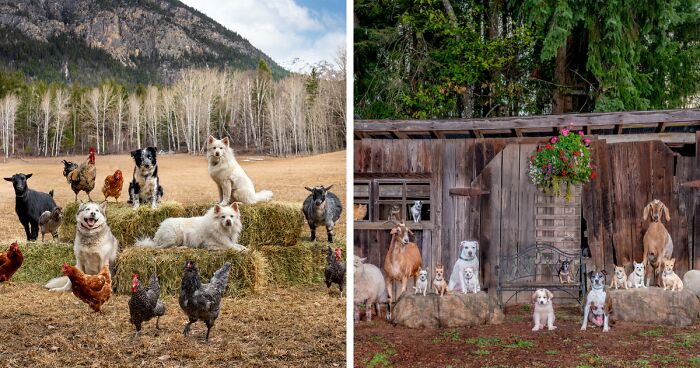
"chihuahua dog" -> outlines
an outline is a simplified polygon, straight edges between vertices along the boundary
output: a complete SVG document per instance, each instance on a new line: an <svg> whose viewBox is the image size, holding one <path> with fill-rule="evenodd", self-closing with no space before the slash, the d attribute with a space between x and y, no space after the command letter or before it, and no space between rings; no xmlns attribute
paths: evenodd
<svg viewBox="0 0 700 368"><path fill-rule="evenodd" d="M552 292L546 289L537 289L532 295L532 300L534 304L533 322L534 324L532 331L537 331L544 328L546 321L547 330L553 330L557 328L554 325L555 316L552 302L553 296Z"/></svg>
<svg viewBox="0 0 700 368"><path fill-rule="evenodd" d="M478 293L480 290L480 286L478 278L474 270L470 267L466 267L463 273L462 288L464 294L471 293Z"/></svg>
<svg viewBox="0 0 700 368"><path fill-rule="evenodd" d="M425 296L428 288L428 269L420 269L418 275L418 277L414 286L415 294L422 293L424 297Z"/></svg>
<svg viewBox="0 0 700 368"><path fill-rule="evenodd" d="M581 330L586 330L589 321L598 326L603 326L603 332L609 332L609 318L612 311L612 301L609 294L605 291L605 282L606 270L592 271L587 274L591 282L591 289L587 295L586 302L583 307L583 321Z"/></svg>
<svg viewBox="0 0 700 368"><path fill-rule="evenodd" d="M616 289L621 288L628 289L627 278L624 267L615 265L614 274L610 285L610 289L614 287Z"/></svg>
<svg viewBox="0 0 700 368"><path fill-rule="evenodd" d="M673 269L675 264L675 258L671 259L667 259L663 261L663 265L664 269L662 276L662 281L663 289L666 290L670 289L672 291L683 291L683 283L679 276L675 273Z"/></svg>
<svg viewBox="0 0 700 368"><path fill-rule="evenodd" d="M566 260L562 261L561 265L558 271L559 280L561 284L567 283L571 283L571 272L570 268L571 264L571 260L565 259Z"/></svg>
<svg viewBox="0 0 700 368"><path fill-rule="evenodd" d="M441 264L437 264L435 271L435 277L433 283L433 288L437 295L444 296L447 291L447 283L444 277L444 268Z"/></svg>
<svg viewBox="0 0 700 368"><path fill-rule="evenodd" d="M627 283L629 288L648 288L645 284L645 266L644 262L640 263L633 262L634 266L634 270L628 277Z"/></svg>

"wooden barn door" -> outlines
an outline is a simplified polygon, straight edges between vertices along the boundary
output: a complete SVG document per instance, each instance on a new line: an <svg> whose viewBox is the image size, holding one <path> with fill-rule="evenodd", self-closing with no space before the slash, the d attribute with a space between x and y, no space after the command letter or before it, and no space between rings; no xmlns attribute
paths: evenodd
<svg viewBox="0 0 700 368"><path fill-rule="evenodd" d="M688 228L689 218L692 219L692 191L680 187L679 179L684 180L692 176L687 171L693 168L689 159L677 159L673 152L661 141L637 142L608 144L603 140L593 140L592 145L592 160L599 177L584 187L583 198L583 211L587 224L587 239L596 268L612 271L614 262L625 267L631 273L633 260L639 262L643 257L643 237L650 222L643 220L643 208L653 199L659 199L670 209L671 222L664 221L664 225L671 235L674 245L673 255L676 259L676 271L681 277L691 266L689 257Z"/></svg>
<svg viewBox="0 0 700 368"><path fill-rule="evenodd" d="M538 190L536 186L531 183L527 174L529 157L536 148L536 144L508 144L503 151L494 158L474 180L470 186L488 190L490 194L480 197L480 226L479 241L482 248L482 265L483 277L482 281L487 287L493 304L496 300L496 266L498 265L500 253L516 253L520 249L533 245L536 241L536 215ZM520 303L529 301L529 295L518 295L517 299L511 299Z"/></svg>

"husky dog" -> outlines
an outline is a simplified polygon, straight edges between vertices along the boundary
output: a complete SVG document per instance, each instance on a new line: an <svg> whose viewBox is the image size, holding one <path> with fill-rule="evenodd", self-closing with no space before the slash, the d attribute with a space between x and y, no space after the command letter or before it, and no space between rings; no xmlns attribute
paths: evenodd
<svg viewBox="0 0 700 368"><path fill-rule="evenodd" d="M478 241L461 241L459 249L459 259L455 262L449 281L448 289L452 291L460 291L462 284L461 280L465 269L468 267L472 268L478 280L479 276Z"/></svg>
<svg viewBox="0 0 700 368"><path fill-rule="evenodd" d="M471 293L478 293L480 290L480 286L478 278L475 271L470 266L464 269L461 288L464 294Z"/></svg>
<svg viewBox="0 0 700 368"><path fill-rule="evenodd" d="M245 204L252 204L263 201L268 201L273 197L273 193L268 190L264 190L256 192L252 181L237 162L233 151L229 145L229 140L227 136L220 140L209 135L207 142L207 148L208 170L209 174L217 185L219 196L219 204L226 205L234 201L241 202Z"/></svg>
<svg viewBox="0 0 700 368"><path fill-rule="evenodd" d="M76 260L76 267L88 275L97 275L106 264L110 267L111 276L114 277L114 264L116 260L118 249L118 242L112 233L106 221L107 201L100 204L92 202L80 203L76 218L76 235L74 243L74 252ZM71 291L71 283L68 277L63 276L51 280L44 286L52 291Z"/></svg>
<svg viewBox="0 0 700 368"><path fill-rule="evenodd" d="M414 289L416 294L422 293L424 297L425 296L428 288L428 269L421 269L418 274L418 277L415 283Z"/></svg>
<svg viewBox="0 0 700 368"><path fill-rule="evenodd" d="M240 251L248 249L244 246L237 244L242 227L238 205L235 201L231 206L214 205L204 216L188 218L168 218L161 223L153 239L147 238L141 239L136 242L137 246L165 248L183 246L192 248L213 249L232 249Z"/></svg>
<svg viewBox="0 0 700 368"><path fill-rule="evenodd" d="M131 183L129 185L129 203L133 204L133 208L137 209L141 202L150 203L152 208L156 208L157 204L161 199L163 195L163 189L160 183L158 175L157 158L157 147L147 147L145 148L132 151L131 154L135 162L135 166Z"/></svg>
<svg viewBox="0 0 700 368"><path fill-rule="evenodd" d="M546 289L537 289L532 295L532 300L534 304L533 321L534 327L533 325L532 331L538 331L546 326L550 330L557 329L554 325L555 317L552 301L554 296L552 292Z"/></svg>
<svg viewBox="0 0 700 368"><path fill-rule="evenodd" d="M632 273L628 276L627 283L628 288L648 288L645 284L645 263L637 263L633 261L634 269Z"/></svg>
<svg viewBox="0 0 700 368"><path fill-rule="evenodd" d="M411 208L411 212L414 222L415 223L419 223L421 220L422 205L422 201L418 201L420 200L414 202L413 206Z"/></svg>

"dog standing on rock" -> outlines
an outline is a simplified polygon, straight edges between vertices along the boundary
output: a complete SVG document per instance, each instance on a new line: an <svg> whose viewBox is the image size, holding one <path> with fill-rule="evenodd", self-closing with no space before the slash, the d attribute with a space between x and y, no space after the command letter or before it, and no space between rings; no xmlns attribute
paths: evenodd
<svg viewBox="0 0 700 368"><path fill-rule="evenodd" d="M268 190L263 190L259 192L255 192L254 184L236 160L232 149L230 146L228 136L220 140L209 135L207 142L207 150L208 170L209 174L217 186L219 194L219 204L223 206L227 205L235 201L247 204L253 204L259 202L268 201L273 198L273 193Z"/></svg>

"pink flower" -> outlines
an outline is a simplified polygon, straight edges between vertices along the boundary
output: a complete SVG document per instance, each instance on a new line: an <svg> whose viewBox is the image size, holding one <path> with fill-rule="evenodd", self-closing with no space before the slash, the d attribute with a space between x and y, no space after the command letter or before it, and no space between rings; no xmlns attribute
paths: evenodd
<svg viewBox="0 0 700 368"><path fill-rule="evenodd" d="M562 128L561 134L564 136L568 136L569 132L569 129L565 128L563 130Z"/></svg>
<svg viewBox="0 0 700 368"><path fill-rule="evenodd" d="M589 144L591 140L588 138L586 138L583 140L585 145L588 145Z"/></svg>
<svg viewBox="0 0 700 368"><path fill-rule="evenodd" d="M581 136L584 136L584 132L581 130L579 132L578 130L578 134Z"/></svg>
<svg viewBox="0 0 700 368"><path fill-rule="evenodd" d="M558 141L558 137L552 137L550 141L552 144L556 143Z"/></svg>

